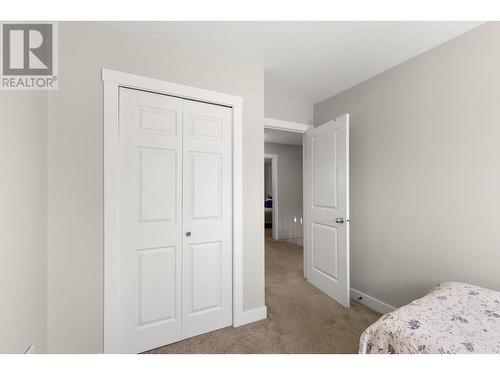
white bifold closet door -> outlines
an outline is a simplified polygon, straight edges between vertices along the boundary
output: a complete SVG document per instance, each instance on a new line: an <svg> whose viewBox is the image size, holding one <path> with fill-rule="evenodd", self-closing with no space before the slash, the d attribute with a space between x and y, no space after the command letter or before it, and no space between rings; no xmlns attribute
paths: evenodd
<svg viewBox="0 0 500 375"><path fill-rule="evenodd" d="M137 353L232 324L232 112L230 108L186 100L169 96L124 88L120 88L119 104L120 160L119 181L120 270L118 332L119 352Z"/></svg>

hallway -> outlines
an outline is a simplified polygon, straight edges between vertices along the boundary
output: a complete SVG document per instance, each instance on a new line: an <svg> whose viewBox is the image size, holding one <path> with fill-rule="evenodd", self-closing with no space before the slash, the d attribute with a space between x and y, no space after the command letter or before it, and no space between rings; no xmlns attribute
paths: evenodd
<svg viewBox="0 0 500 375"><path fill-rule="evenodd" d="M381 315L352 300L351 309L345 308L308 283L303 277L303 248L284 241L273 241L270 237L270 228L266 232L265 262L266 278L266 302L268 309L268 319L237 328L229 327L188 339L146 352L151 354L170 353L357 353L359 337L363 330L378 319Z"/></svg>

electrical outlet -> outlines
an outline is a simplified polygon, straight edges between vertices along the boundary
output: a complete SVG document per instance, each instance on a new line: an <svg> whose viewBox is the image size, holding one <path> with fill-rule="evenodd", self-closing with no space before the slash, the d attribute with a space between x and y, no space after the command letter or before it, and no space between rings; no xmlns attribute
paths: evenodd
<svg viewBox="0 0 500 375"><path fill-rule="evenodd" d="M25 354L34 354L35 352L35 347L34 345L30 345L26 351L25 350Z"/></svg>

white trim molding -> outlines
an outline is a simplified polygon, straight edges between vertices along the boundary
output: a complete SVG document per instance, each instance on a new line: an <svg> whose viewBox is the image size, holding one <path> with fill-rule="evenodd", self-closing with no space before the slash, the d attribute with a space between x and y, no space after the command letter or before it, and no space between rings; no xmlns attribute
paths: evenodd
<svg viewBox="0 0 500 375"><path fill-rule="evenodd" d="M266 319L267 317L267 308L266 306L263 306L249 310L243 311L242 318L239 325L234 325L235 327L247 324L261 320Z"/></svg>
<svg viewBox="0 0 500 375"><path fill-rule="evenodd" d="M309 130L313 128L313 125L306 124L295 122L280 120L276 119L264 118L264 128L269 129L287 131L299 133L304 133Z"/></svg>
<svg viewBox="0 0 500 375"><path fill-rule="evenodd" d="M102 68L102 78L104 85L104 267L104 353L116 353L118 349L118 326L119 256L119 227L118 214L119 204L118 200L119 164L119 106L118 93L119 87L124 87L142 90L231 107L233 112L233 248L233 326L238 326L266 318L266 310L261 308L259 314L253 310L243 311L243 187L242 116L243 98L227 94L136 75Z"/></svg>
<svg viewBox="0 0 500 375"><path fill-rule="evenodd" d="M278 168L278 154L265 154L263 159L271 159L272 167L272 195L273 193L272 202L272 236L273 240L280 240L279 233L279 191Z"/></svg>
<svg viewBox="0 0 500 375"><path fill-rule="evenodd" d="M180 97L184 99L188 99L195 100L232 107L243 107L243 98L241 97L199 88L189 86L167 81L117 71L105 68L102 68L102 81L109 82L132 88L142 89L144 90L151 89L156 92Z"/></svg>
<svg viewBox="0 0 500 375"><path fill-rule="evenodd" d="M351 287L350 291L351 295L351 299L356 301L367 306L372 309L380 313L385 314L394 311L396 308L388 304L368 295L357 290Z"/></svg>

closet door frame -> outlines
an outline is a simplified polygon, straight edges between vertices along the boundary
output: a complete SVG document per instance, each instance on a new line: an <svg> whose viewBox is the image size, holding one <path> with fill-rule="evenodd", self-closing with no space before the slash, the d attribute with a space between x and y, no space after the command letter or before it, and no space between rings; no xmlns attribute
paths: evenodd
<svg viewBox="0 0 500 375"><path fill-rule="evenodd" d="M242 165L242 118L243 98L227 94L122 72L102 68L102 79L104 86L104 233L104 320L103 340L104 342L103 353L118 353L118 345L119 273L119 230L119 146L119 87L141 90L219 105L232 108L232 190L233 194L232 205L232 220L233 280L232 284L233 298L233 326L236 327L264 317L249 320L243 309L243 266L242 251L243 245L242 232L243 228Z"/></svg>

